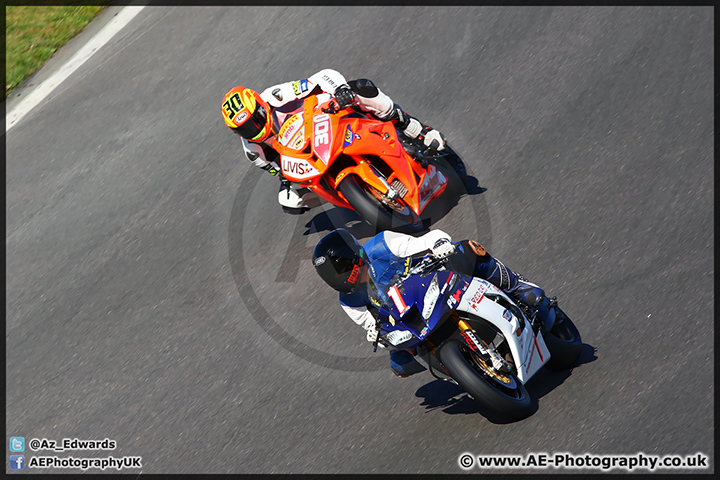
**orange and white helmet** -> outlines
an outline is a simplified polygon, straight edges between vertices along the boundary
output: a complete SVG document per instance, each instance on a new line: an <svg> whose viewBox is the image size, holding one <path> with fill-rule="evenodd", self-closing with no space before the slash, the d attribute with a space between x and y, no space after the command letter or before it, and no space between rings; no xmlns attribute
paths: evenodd
<svg viewBox="0 0 720 480"><path fill-rule="evenodd" d="M233 131L242 137L253 142L264 142L272 133L272 123L269 104L260 97L256 91L241 86L237 86L229 91L223 98L222 108L223 118L227 126Z"/></svg>

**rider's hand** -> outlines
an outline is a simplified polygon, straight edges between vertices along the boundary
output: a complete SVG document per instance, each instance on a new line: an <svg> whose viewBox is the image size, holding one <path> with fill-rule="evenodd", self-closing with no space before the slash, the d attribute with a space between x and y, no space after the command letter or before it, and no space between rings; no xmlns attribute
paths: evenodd
<svg viewBox="0 0 720 480"><path fill-rule="evenodd" d="M363 326L367 333L366 337L367 341L371 342L375 342L378 336L378 331L379 327L377 319L373 318L368 318L365 322Z"/></svg>
<svg viewBox="0 0 720 480"><path fill-rule="evenodd" d="M422 142L426 149L441 151L445 148L446 142L444 136L438 131L428 126L421 123L417 120L405 114L406 119L404 128L402 127L403 134L408 137Z"/></svg>
<svg viewBox="0 0 720 480"><path fill-rule="evenodd" d="M335 90L334 95L338 105L338 108L341 109L346 107L354 103L355 99L355 93L347 84L341 85Z"/></svg>
<svg viewBox="0 0 720 480"><path fill-rule="evenodd" d="M438 151L442 151L445 147L446 142L444 136L438 131L430 127L424 126L420 135L418 135L417 139L423 142L424 145L429 149Z"/></svg>
<svg viewBox="0 0 720 480"><path fill-rule="evenodd" d="M442 259L446 258L455 253L455 246L447 239L443 238L438 240L434 245L431 250L433 256L438 259Z"/></svg>

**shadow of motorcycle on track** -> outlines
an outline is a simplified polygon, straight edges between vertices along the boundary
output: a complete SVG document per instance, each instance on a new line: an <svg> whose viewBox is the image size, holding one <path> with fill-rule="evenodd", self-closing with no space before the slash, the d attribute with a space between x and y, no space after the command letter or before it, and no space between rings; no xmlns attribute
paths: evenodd
<svg viewBox="0 0 720 480"><path fill-rule="evenodd" d="M308 222L304 223L305 231L301 234L305 236L315 233L329 232L338 228L345 228L357 238L370 238L381 231L371 225L353 210L337 207L326 211L321 211L314 215ZM424 227L421 232L406 232L415 235L420 235L429 230L431 226L446 216L451 210L457 206L461 198L469 195L475 211L483 211L487 209L484 204L477 204L475 197L485 192L486 188L480 187L476 178L468 175L463 191L460 195L444 195L428 206L420 217ZM399 227L396 231L404 231Z"/></svg>

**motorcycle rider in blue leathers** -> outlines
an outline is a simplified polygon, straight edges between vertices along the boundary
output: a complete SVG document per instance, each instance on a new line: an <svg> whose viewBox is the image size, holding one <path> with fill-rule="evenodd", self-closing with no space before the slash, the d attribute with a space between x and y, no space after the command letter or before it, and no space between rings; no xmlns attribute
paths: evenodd
<svg viewBox="0 0 720 480"><path fill-rule="evenodd" d="M419 258L428 253L438 258L449 257L449 268L457 272L487 280L520 302L535 308L543 301L545 294L542 289L509 269L501 262L490 255L483 246L474 241L464 240L454 244L448 234L440 230L433 230L419 237L388 231L381 232L361 246L352 234L341 228L327 234L317 243L313 255L313 264L323 280L340 293L339 298L342 308L352 320L366 330L368 342L375 342L378 337L378 322L376 316L379 307L384 304L393 305L386 292L399 277L406 274L412 265L413 257ZM426 369L412 357L415 352L391 349L390 354L392 371L398 376L405 377Z"/></svg>

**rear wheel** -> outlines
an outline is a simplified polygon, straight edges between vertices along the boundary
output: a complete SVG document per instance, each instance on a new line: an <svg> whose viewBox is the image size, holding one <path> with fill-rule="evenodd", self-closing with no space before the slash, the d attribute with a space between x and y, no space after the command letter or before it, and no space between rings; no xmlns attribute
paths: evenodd
<svg viewBox="0 0 720 480"><path fill-rule="evenodd" d="M582 350L582 342L579 331L570 319L559 307L555 306L556 317L553 325L549 332L544 332L543 337L551 356L546 366L550 369L555 370L562 370L570 368L576 365Z"/></svg>
<svg viewBox="0 0 720 480"><path fill-rule="evenodd" d="M458 384L464 389L479 403L485 407L498 413L511 420L518 420L527 416L531 413L532 405L530 397L525 387L515 375L510 373L499 373L495 371L474 353L470 349L467 345L456 339L450 339L439 348L438 355L441 362Z"/></svg>
<svg viewBox="0 0 720 480"><path fill-rule="evenodd" d="M348 202L359 214L380 231L385 230L402 229L413 232L421 231L424 227L420 218L402 199L390 199L384 194L364 182L356 175L349 175L338 184L338 188Z"/></svg>

